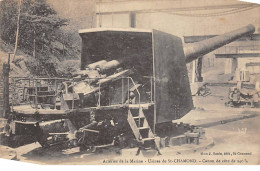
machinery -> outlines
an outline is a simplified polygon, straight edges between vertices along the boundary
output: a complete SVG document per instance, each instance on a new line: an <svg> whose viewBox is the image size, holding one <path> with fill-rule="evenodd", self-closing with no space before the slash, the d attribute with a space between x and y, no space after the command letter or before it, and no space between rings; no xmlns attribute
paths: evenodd
<svg viewBox="0 0 260 171"><path fill-rule="evenodd" d="M236 72L236 76L237 84L235 87L231 87L229 90L228 95L229 100L226 104L227 106L234 107L251 107L251 108L259 106L260 89L259 88L259 80L257 79L254 80L255 84L249 81L251 80L249 71L245 70L237 70Z"/></svg>
<svg viewBox="0 0 260 171"><path fill-rule="evenodd" d="M193 104L186 64L222 46L248 34L252 34L255 30L254 26L249 25L237 30L196 43L187 46L183 46L181 38L156 30L98 28L79 31L82 41L81 70L72 78L11 78L13 84L9 87L12 91L13 97L10 101L10 111L7 115L10 125L8 130L10 134L25 134L33 136L43 147L59 144L65 144L65 148L79 146L83 149L93 149L114 146L121 148L132 146L139 147L138 153L144 149L156 149L159 154L160 143L163 138L176 136L172 121L181 118L193 109Z"/></svg>
<svg viewBox="0 0 260 171"><path fill-rule="evenodd" d="M244 82L238 81L236 87L232 87L229 89L229 93L228 96L229 100L226 104L231 107L236 107L245 106L250 107L252 108L256 106L256 104L259 104L259 99L260 93L259 89L258 89L251 84L247 84Z"/></svg>

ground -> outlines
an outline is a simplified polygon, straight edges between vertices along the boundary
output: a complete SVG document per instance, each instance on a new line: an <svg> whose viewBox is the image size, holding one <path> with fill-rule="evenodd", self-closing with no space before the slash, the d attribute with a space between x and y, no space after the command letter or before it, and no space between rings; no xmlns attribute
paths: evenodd
<svg viewBox="0 0 260 171"><path fill-rule="evenodd" d="M189 150L181 152L177 151L185 147L178 146L173 148L165 148L161 149L162 156L157 156L155 152L148 152L135 156L137 149L127 149L121 150L122 154L117 154L115 149L108 149L96 154L88 152L83 153L79 152L79 148L75 148L61 151L57 148L47 149L42 149L38 143L30 144L16 148L17 154L17 158L21 161L44 164L128 164L164 164L163 161L167 164L260 164L259 158L260 154L260 139L259 135L260 131L260 109L254 108L231 108L224 105L227 100L227 95L228 87L222 86L211 86L211 95L204 97L195 96L193 98L196 109L192 111L183 118L176 122L183 122L202 126L205 128L207 140L214 140L214 146L209 146L208 149L201 149L194 152L194 150Z"/></svg>
<svg viewBox="0 0 260 171"><path fill-rule="evenodd" d="M59 147L47 149L42 149L38 142L19 147L14 149L17 153L18 160L26 162L44 164L131 164L223 164L260 164L260 108L233 108L225 106L225 104L228 100L228 90L231 85L225 84L220 84L217 86L209 86L211 94L205 97L197 96L193 96L193 100L195 108L185 116L179 120L172 121L178 123L182 122L203 127L205 130L207 139L201 142L200 146L181 146L169 147L161 149L162 156L157 156L155 151L143 153L138 156L136 156L137 149L125 149L121 151L121 154L116 153L118 149L108 149L96 154L89 152L79 152L79 148L75 148L61 151ZM209 70L203 75L205 82L216 83L222 83L227 82L228 78L220 72L222 68L221 65L217 65L217 68ZM205 148L196 148L201 146Z"/></svg>

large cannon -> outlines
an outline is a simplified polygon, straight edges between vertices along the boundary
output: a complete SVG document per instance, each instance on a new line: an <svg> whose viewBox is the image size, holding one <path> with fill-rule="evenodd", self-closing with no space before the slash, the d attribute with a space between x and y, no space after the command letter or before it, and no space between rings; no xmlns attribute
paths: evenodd
<svg viewBox="0 0 260 171"><path fill-rule="evenodd" d="M254 33L255 28L251 25L247 26L229 33L186 46L183 45L181 38L173 35L156 30L101 28L82 30L78 31L82 39L81 70L74 78L64 81L61 85L54 88L39 86L37 79L34 87L28 87L29 92L28 96L31 97L34 109L30 103L26 107L22 105L12 106L13 116L19 119L14 121L17 126L16 130L16 134L23 134L25 130L30 130L28 134L33 134L40 143L44 146L48 146L47 139L48 136L53 136L52 143L56 143L57 137L72 142L73 146L101 146L115 142L114 137L120 138L121 134L129 139L134 135L137 141L144 146L153 146L157 148L159 145L154 145L155 139L154 133L161 137L172 136L172 121L181 118L193 109L193 105L186 63L190 62L195 59L243 36ZM46 121L57 120L58 124L63 126L65 123L60 123L60 119L64 119L69 131L73 135L68 138L66 133L54 132L51 126L41 126L41 122L46 125ZM58 84L56 78L52 83ZM46 106L45 102L51 103Z"/></svg>
<svg viewBox="0 0 260 171"><path fill-rule="evenodd" d="M199 42L187 45L182 44L181 38L156 30L126 29L118 29L100 28L88 30L80 30L79 33L82 39L81 69L89 68L93 69L93 65L100 68L104 71L112 68L121 67L125 69L135 68L135 72L131 76L138 80L138 84L146 84L143 80L137 77L144 76L153 78L153 89L151 93L153 96L151 100L154 104L154 113L150 116L155 118L157 124L180 118L189 112L193 107L190 88L187 71L186 64L187 63L235 40L247 35L251 34L255 31L255 27L252 25L248 25L234 31ZM144 100L140 103L147 103L149 102Z"/></svg>

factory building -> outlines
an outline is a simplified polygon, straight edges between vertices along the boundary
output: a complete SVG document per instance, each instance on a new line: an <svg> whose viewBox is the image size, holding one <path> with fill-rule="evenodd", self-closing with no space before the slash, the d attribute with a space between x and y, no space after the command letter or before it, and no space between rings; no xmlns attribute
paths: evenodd
<svg viewBox="0 0 260 171"><path fill-rule="evenodd" d="M237 70L246 69L247 63L254 63L260 60L259 53L256 52L260 50L259 36L260 16L259 17L260 8L255 4L233 0L220 0L216 1L212 0L196 0L196 4L189 0L105 0L96 0L96 27L128 28L130 27L144 29L154 29L162 31L181 37L184 43L193 43L211 37L215 35L219 35L244 26L250 23L256 26L257 29L255 33L252 37L239 39L239 40L216 50L200 59L188 65L191 73L190 79L194 82L203 80L201 74L200 68L202 68L202 73L217 65L226 66L222 69L224 74L229 74L232 78ZM255 64L249 64L254 66L254 70L249 68L251 73L257 71L259 66ZM230 54L239 54L235 57L230 57ZM251 53L255 53L252 58ZM248 58L245 56L249 53Z"/></svg>

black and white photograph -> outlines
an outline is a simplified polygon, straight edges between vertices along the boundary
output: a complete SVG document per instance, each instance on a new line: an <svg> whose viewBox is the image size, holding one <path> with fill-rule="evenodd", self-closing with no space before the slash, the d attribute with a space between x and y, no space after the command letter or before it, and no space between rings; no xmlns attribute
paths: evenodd
<svg viewBox="0 0 260 171"><path fill-rule="evenodd" d="M236 0L28 0L0 0L0 159L43 165L260 165L260 4Z"/></svg>

